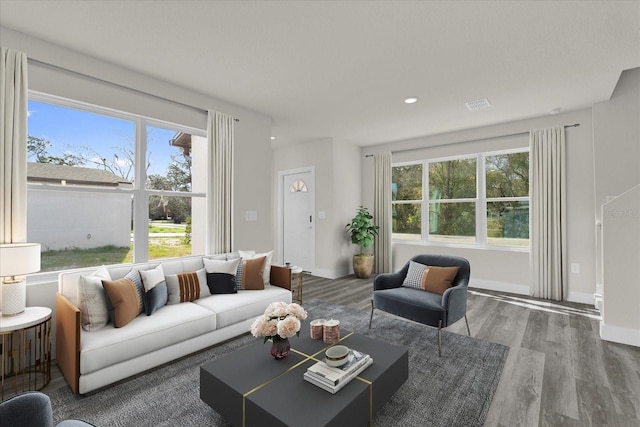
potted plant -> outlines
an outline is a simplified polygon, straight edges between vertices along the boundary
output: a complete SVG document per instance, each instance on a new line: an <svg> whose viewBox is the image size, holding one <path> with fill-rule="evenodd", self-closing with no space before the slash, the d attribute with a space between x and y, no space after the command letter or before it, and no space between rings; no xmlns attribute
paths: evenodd
<svg viewBox="0 0 640 427"><path fill-rule="evenodd" d="M353 260L353 267L356 277L364 279L369 278L372 273L374 264L374 254L363 252L374 244L374 239L378 234L379 226L373 224L373 217L369 212L367 208L360 206L357 211L357 213L351 221L346 227L351 238L351 242L359 246L361 250L359 254L354 255Z"/></svg>

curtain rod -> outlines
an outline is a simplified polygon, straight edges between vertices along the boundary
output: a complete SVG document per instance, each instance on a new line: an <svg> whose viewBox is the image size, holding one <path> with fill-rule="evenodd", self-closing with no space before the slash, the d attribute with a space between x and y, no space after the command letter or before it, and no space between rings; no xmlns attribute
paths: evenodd
<svg viewBox="0 0 640 427"><path fill-rule="evenodd" d="M442 144L434 145L426 147L419 147L406 149L402 150L392 151L392 153L398 153L417 150L424 149L440 147L445 146L456 145L466 143L483 141L492 139L508 137L515 136L526 135L530 133L530 130L525 132L521 132L481 138L475 139ZM580 127L580 123L576 123L569 125L564 125L564 128ZM373 157L373 154L368 154L364 157Z"/></svg>
<svg viewBox="0 0 640 427"><path fill-rule="evenodd" d="M204 113L208 113L208 110L190 105L182 102L167 98L147 92L110 81L76 71L42 61L32 58L27 58L28 62L62 71L102 83L154 98L192 109ZM234 122L239 122L239 118L234 118Z"/></svg>

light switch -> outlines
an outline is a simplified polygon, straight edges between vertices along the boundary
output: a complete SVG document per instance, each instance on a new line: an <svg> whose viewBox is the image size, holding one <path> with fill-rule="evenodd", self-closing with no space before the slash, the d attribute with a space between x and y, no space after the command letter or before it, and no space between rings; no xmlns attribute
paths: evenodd
<svg viewBox="0 0 640 427"><path fill-rule="evenodd" d="M571 273L580 273L580 264L578 263L571 263Z"/></svg>
<svg viewBox="0 0 640 427"><path fill-rule="evenodd" d="M248 221L257 221L258 217L257 211L246 211L245 214L245 220Z"/></svg>

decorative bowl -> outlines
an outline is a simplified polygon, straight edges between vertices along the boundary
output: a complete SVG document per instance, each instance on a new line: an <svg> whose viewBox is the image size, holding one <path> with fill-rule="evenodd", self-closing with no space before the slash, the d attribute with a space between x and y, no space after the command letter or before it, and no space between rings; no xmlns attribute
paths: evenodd
<svg viewBox="0 0 640 427"><path fill-rule="evenodd" d="M349 348L343 345L336 345L329 348L325 351L326 360L325 361L326 364L333 367L339 367L345 364L348 360Z"/></svg>

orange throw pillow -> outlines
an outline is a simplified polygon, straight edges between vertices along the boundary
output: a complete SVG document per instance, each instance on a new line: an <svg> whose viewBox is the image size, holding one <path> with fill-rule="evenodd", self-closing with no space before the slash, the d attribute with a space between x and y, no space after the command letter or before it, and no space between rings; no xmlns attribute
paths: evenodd
<svg viewBox="0 0 640 427"><path fill-rule="evenodd" d="M446 290L452 286L452 282L458 271L459 267L446 267L428 266L423 273L421 283L421 287L423 290L442 295Z"/></svg>
<svg viewBox="0 0 640 427"><path fill-rule="evenodd" d="M249 290L263 290L264 288L263 273L266 260L266 256L258 258L243 260L242 289Z"/></svg>

